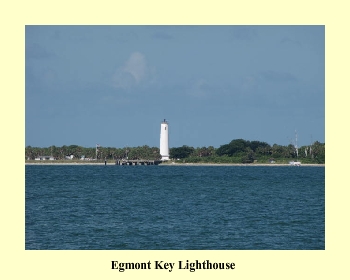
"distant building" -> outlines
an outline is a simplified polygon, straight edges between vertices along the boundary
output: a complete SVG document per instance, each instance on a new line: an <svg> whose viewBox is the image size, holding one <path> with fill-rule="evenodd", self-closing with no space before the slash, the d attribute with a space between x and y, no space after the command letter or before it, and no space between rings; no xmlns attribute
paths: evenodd
<svg viewBox="0 0 350 280"><path fill-rule="evenodd" d="M42 160L54 160L56 159L52 156L39 156L34 159L39 161Z"/></svg>

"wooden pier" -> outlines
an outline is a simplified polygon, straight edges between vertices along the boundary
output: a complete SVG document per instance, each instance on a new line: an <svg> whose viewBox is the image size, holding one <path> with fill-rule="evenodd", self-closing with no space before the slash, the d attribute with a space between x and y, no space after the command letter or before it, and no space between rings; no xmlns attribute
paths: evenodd
<svg viewBox="0 0 350 280"><path fill-rule="evenodd" d="M157 165L162 162L159 160L128 160L122 159L120 160L116 160L115 165Z"/></svg>

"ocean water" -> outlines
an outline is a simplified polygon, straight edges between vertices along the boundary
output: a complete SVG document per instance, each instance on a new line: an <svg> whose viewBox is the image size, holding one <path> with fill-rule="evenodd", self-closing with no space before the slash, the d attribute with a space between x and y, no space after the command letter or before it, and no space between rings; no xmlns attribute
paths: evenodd
<svg viewBox="0 0 350 280"><path fill-rule="evenodd" d="M150 166L78 165L74 166L60 165L26 165L25 170L25 249L94 250L276 250L325 250L325 167L260 166Z"/></svg>

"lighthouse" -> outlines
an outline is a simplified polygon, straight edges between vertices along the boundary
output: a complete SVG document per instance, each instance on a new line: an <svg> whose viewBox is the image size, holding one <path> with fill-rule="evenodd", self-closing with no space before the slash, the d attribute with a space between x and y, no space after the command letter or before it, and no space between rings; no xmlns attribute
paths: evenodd
<svg viewBox="0 0 350 280"><path fill-rule="evenodd" d="M168 127L168 123L165 119L163 120L165 121L161 122L160 139L160 153L162 157L161 160L164 161L169 160L169 146Z"/></svg>

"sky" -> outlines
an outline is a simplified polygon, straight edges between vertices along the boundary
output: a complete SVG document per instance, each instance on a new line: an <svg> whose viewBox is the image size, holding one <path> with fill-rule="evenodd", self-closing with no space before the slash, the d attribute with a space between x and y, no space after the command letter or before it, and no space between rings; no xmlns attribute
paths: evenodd
<svg viewBox="0 0 350 280"><path fill-rule="evenodd" d="M169 148L185 145L196 147L221 146L235 139L255 140L282 145L295 144L296 136L298 146L309 145L315 141L325 143L325 26L159 26L38 26L25 27L25 145L35 147L74 145L93 147L98 144L104 147L133 147L146 145L159 148L160 124L165 118L169 124Z"/></svg>

